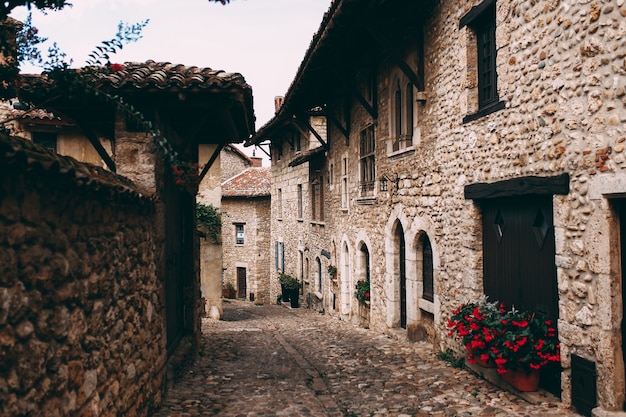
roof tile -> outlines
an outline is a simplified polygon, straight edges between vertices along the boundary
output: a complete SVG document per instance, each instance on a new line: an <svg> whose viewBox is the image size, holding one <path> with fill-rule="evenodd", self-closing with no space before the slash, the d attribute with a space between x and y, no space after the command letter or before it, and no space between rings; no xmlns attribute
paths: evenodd
<svg viewBox="0 0 626 417"><path fill-rule="evenodd" d="M266 167L251 167L241 173L222 183L222 197L256 197L269 196L271 193L271 169Z"/></svg>

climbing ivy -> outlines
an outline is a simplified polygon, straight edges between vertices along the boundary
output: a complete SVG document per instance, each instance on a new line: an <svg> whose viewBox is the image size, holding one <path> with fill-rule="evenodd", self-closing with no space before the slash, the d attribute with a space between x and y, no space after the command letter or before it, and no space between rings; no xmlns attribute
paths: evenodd
<svg viewBox="0 0 626 417"><path fill-rule="evenodd" d="M211 238L212 242L216 244L220 243L219 238L221 231L222 222L221 217L223 213L219 208L217 208L210 204L208 205L197 203L196 208L196 215L198 226L202 228Z"/></svg>

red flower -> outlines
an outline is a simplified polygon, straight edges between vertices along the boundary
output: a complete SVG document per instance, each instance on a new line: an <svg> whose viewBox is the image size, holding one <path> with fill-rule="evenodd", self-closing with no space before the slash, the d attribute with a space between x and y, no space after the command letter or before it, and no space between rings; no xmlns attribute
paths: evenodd
<svg viewBox="0 0 626 417"><path fill-rule="evenodd" d="M110 64L110 68L112 72L116 73L124 70L124 68L122 64L112 63L114 64Z"/></svg>
<svg viewBox="0 0 626 417"><path fill-rule="evenodd" d="M365 298L368 299L370 298L370 293L368 292L365 293Z"/></svg>

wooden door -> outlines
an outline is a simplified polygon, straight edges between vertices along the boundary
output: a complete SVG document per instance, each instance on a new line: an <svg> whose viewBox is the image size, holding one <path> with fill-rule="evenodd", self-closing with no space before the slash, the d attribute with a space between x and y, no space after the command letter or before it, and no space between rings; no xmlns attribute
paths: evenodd
<svg viewBox="0 0 626 417"><path fill-rule="evenodd" d="M556 323L558 316L558 295L556 275L552 196L523 196L517 197L490 199L483 202L483 247L484 291L491 301L502 301L508 308L514 307L519 310L529 310ZM546 367L542 375L542 386L560 396L560 366Z"/></svg>
<svg viewBox="0 0 626 417"><path fill-rule="evenodd" d="M237 267L237 272L238 294L238 298L246 298L247 296L247 287L246 268L242 267Z"/></svg>

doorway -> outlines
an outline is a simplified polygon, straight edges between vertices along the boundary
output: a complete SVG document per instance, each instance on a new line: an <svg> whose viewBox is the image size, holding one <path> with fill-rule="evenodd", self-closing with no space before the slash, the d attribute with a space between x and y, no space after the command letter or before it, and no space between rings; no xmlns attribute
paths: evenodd
<svg viewBox="0 0 626 417"><path fill-rule="evenodd" d="M237 267L237 280L238 298L246 298L247 296L247 277L246 268L244 267Z"/></svg>
<svg viewBox="0 0 626 417"><path fill-rule="evenodd" d="M555 258L556 254L554 231L552 195L527 195L512 197L487 199L482 202L484 292L490 300L503 302L508 310L513 307L519 310L529 310L544 318L556 323L558 316L558 295ZM560 397L560 364L556 363L542 368L542 387Z"/></svg>

